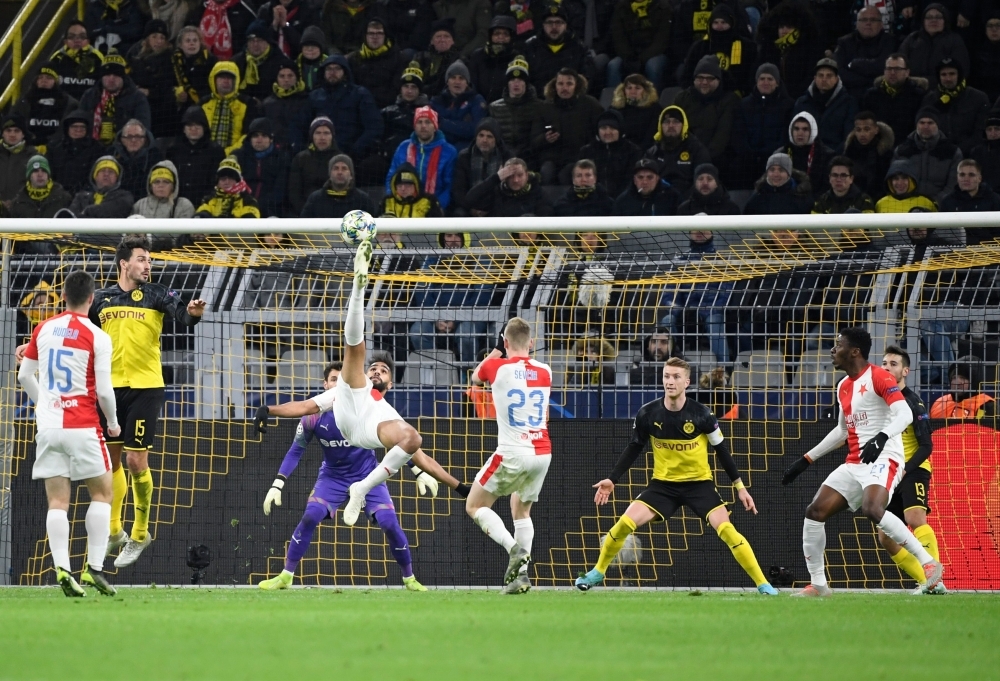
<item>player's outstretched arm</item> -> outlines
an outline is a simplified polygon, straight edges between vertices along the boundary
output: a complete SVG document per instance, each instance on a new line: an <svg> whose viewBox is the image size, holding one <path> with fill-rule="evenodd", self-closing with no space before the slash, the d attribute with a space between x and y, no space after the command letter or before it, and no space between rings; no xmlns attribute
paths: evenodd
<svg viewBox="0 0 1000 681"><path fill-rule="evenodd" d="M439 463L420 449L413 454L411 470L418 480L418 491L422 494L425 493L419 489L421 482L421 475L427 476L444 484L464 497L468 497L470 487L449 474ZM431 495L436 496L436 484ZM422 483L428 485L426 480Z"/></svg>
<svg viewBox="0 0 1000 681"><path fill-rule="evenodd" d="M257 432L262 434L266 432L268 417L298 418L321 412L320 406L311 398L306 400L294 401L272 406L262 405L258 408L254 418L254 426Z"/></svg>
<svg viewBox="0 0 1000 681"><path fill-rule="evenodd" d="M821 442L811 449L802 457L797 460L783 472L782 485L786 486L790 484L816 460L840 447L846 442L847 434L846 421L842 410L838 419L838 426L831 430Z"/></svg>
<svg viewBox="0 0 1000 681"><path fill-rule="evenodd" d="M17 376L19 382L33 403L37 404L39 389L36 373L38 369L38 359L22 359L21 363Z"/></svg>
<svg viewBox="0 0 1000 681"><path fill-rule="evenodd" d="M507 324L504 324L498 334L498 338L494 348L475 369L471 374L471 382L475 385L482 385L486 382L481 376L481 370L486 361L493 359L501 358L505 356L505 341L503 333Z"/></svg>

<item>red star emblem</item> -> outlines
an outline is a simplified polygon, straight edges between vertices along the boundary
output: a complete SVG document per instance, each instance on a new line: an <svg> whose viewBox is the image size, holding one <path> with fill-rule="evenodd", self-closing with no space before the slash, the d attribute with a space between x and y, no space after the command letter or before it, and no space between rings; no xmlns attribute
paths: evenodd
<svg viewBox="0 0 1000 681"><path fill-rule="evenodd" d="M866 384L861 384L861 385L859 389L859 394L863 395L867 392L868 388L867 388Z"/></svg>

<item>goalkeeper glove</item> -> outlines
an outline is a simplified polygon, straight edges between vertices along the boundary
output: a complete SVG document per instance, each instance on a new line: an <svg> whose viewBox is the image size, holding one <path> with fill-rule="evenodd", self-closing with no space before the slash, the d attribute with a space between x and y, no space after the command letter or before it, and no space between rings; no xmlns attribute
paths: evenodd
<svg viewBox="0 0 1000 681"><path fill-rule="evenodd" d="M258 433L263 434L266 432L267 422L269 415L269 407L266 405L262 405L257 410L253 422L255 429Z"/></svg>
<svg viewBox="0 0 1000 681"><path fill-rule="evenodd" d="M411 471L415 476L419 494L422 496L426 495L429 489L432 498L437 496L439 484L437 480L416 466L412 466Z"/></svg>
<svg viewBox="0 0 1000 681"><path fill-rule="evenodd" d="M279 474L273 483L271 489L268 491L264 501L263 507L265 515L269 515L271 511L272 502L273 504L280 507L282 505L281 496L281 492L284 486L286 480L285 476Z"/></svg>
<svg viewBox="0 0 1000 681"><path fill-rule="evenodd" d="M876 461L881 454L888 440L888 435L883 432L879 432L875 437L868 441L862 450L860 457L861 461L866 464L870 464Z"/></svg>
<svg viewBox="0 0 1000 681"><path fill-rule="evenodd" d="M791 483L803 472L808 468L811 463L809 459L804 456L798 459L797 461L784 471L781 483L786 486Z"/></svg>
<svg viewBox="0 0 1000 681"><path fill-rule="evenodd" d="M504 332L507 324L506 325L506 321L502 326L498 334L498 338L494 349L500 352L501 356L504 357L506 356Z"/></svg>

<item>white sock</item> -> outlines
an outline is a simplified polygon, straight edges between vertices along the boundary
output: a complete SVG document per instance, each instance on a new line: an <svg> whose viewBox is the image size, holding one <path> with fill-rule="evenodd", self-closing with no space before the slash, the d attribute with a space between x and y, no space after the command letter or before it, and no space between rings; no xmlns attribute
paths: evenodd
<svg viewBox="0 0 1000 681"><path fill-rule="evenodd" d="M354 288L348 302L348 307L344 330L344 338L347 345L354 346L361 344L364 340L364 291L356 288Z"/></svg>
<svg viewBox="0 0 1000 681"><path fill-rule="evenodd" d="M388 450L380 465L392 470L394 474L412 458L412 454L405 452L402 448L397 445Z"/></svg>
<svg viewBox="0 0 1000 681"><path fill-rule="evenodd" d="M811 576L811 583L817 586L826 586L827 582L825 574L824 555L826 541L825 524L805 518L803 529L803 549L807 567Z"/></svg>
<svg viewBox="0 0 1000 681"><path fill-rule="evenodd" d="M514 538L518 545L529 553L531 553L534 530L532 521L529 517L524 519L517 519L513 521L514 529ZM527 574L527 563L519 569L519 574Z"/></svg>
<svg viewBox="0 0 1000 681"><path fill-rule="evenodd" d="M388 451L380 464L363 480L358 483L360 489L367 493L376 486L384 482L397 473L400 468L412 458L412 454L406 453L403 449L398 446L394 446Z"/></svg>
<svg viewBox="0 0 1000 681"><path fill-rule="evenodd" d="M921 565L925 565L933 560L933 558L903 522L891 512L886 511L882 519L877 525L886 535L917 558Z"/></svg>
<svg viewBox="0 0 1000 681"><path fill-rule="evenodd" d="M514 538L506 529L501 518L489 508L483 507L476 511L473 519L488 536L502 546L506 552L509 552L516 542Z"/></svg>
<svg viewBox="0 0 1000 681"><path fill-rule="evenodd" d="M49 509L46 520L46 525L48 536L48 541L54 565L68 572L70 571L69 546L69 537L70 529L66 510L56 509ZM105 535L110 525L110 513L108 519L108 525L105 529Z"/></svg>
<svg viewBox="0 0 1000 681"><path fill-rule="evenodd" d="M105 502L91 501L85 520L88 544L88 564L96 570L103 570L103 564L108 545L111 513L111 505Z"/></svg>

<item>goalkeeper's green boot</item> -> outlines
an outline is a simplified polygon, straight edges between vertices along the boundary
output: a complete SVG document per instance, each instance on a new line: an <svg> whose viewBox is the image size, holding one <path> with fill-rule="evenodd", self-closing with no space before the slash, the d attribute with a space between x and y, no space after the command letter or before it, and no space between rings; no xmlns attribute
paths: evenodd
<svg viewBox="0 0 1000 681"><path fill-rule="evenodd" d="M100 594L108 596L115 596L117 591L106 579L102 570L95 570L88 565L81 574L80 583L95 588Z"/></svg>
<svg viewBox="0 0 1000 681"><path fill-rule="evenodd" d="M258 584L259 588L263 590L280 590L287 589L291 586L294 574L284 569L279 575L273 578L262 581Z"/></svg>
<svg viewBox="0 0 1000 681"><path fill-rule="evenodd" d="M64 593L68 597L85 597L86 593L69 572L57 567L56 572L57 580Z"/></svg>
<svg viewBox="0 0 1000 681"><path fill-rule="evenodd" d="M403 578L403 583L407 591L421 592L425 592L429 590L421 584L416 580L415 576L411 576Z"/></svg>

